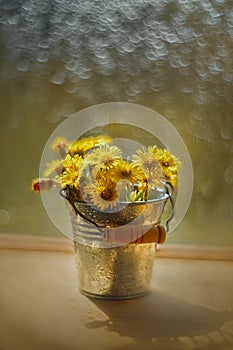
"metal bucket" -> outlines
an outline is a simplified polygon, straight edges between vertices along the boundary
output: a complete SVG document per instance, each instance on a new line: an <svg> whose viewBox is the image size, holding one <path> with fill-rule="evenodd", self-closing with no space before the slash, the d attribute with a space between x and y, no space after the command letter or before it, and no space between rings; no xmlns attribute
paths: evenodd
<svg viewBox="0 0 233 350"><path fill-rule="evenodd" d="M98 248L74 242L75 246L76 259L78 270L80 290L83 294L92 297L104 299L127 299L134 298L145 295L149 289L155 252L155 243L149 244L130 244L118 247L108 248Z"/></svg>
<svg viewBox="0 0 233 350"><path fill-rule="evenodd" d="M134 244L130 242L124 244L114 243L110 240L106 240L106 228L112 227L115 235L117 229L122 234L129 232L138 236L146 228L159 223L168 197L166 194L163 198L146 202L129 203L118 211L118 215L114 214L104 218L105 220L105 227L103 217L99 216L99 221L93 216L97 214L94 209L83 203L80 209L80 203L75 204L79 211L82 210L80 215L75 213L72 206L70 206L70 213L73 230L76 260L78 269L80 287L80 291L84 294L91 297L106 299L126 299L138 297L146 294L149 290L153 264L154 260L156 243ZM119 222L126 224L118 227ZM130 215L131 220L126 216ZM91 221L96 220L94 224Z"/></svg>

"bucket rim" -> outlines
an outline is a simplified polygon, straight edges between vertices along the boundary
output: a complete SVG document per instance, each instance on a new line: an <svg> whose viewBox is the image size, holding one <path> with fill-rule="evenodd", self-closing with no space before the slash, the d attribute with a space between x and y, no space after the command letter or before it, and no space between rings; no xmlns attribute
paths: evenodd
<svg viewBox="0 0 233 350"><path fill-rule="evenodd" d="M127 206L134 206L150 204L157 203L162 203L164 202L170 197L168 193L164 193L162 197L150 199L142 201L116 201L116 204ZM86 205L90 205L91 204L86 201L75 201L75 203L86 204Z"/></svg>

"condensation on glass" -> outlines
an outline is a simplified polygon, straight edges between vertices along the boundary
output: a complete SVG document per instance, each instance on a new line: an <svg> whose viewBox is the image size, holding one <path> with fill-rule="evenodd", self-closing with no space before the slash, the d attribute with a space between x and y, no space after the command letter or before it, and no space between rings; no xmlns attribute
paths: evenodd
<svg viewBox="0 0 233 350"><path fill-rule="evenodd" d="M1 190L0 230L4 232L47 234L58 234L47 218L38 199L30 191L30 179L37 176L40 156L47 139L58 123L71 114L85 107L99 103L113 101L125 101L137 103L153 108L169 119L182 135L192 157L195 176L194 193L190 209L181 227L171 237L170 241L207 244L232 244L231 230L233 218L233 137L233 8L228 0L196 1L144 0L130 1L79 1L17 0L2 2L0 14L2 59L1 84L4 88L2 98L1 137L4 147L2 155L1 181L4 185Z"/></svg>

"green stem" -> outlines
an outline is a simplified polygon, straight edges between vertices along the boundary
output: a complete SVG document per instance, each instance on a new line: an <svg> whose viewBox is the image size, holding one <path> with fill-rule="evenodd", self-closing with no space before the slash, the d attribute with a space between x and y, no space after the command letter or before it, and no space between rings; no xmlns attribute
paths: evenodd
<svg viewBox="0 0 233 350"><path fill-rule="evenodd" d="M140 191L136 196L133 201L138 201L142 196L144 192L145 191Z"/></svg>

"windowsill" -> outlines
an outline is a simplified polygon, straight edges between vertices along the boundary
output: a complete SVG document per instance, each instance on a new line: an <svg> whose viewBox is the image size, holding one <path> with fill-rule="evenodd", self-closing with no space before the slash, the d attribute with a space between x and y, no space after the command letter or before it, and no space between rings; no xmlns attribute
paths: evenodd
<svg viewBox="0 0 233 350"><path fill-rule="evenodd" d="M227 261L233 261L233 247L223 246L207 246L180 244L168 244L166 243L162 245L157 244L156 255L157 258L190 259L206 260ZM41 251L62 252L73 253L73 243L70 239L66 238L58 238L43 236L38 236L15 234L0 234L0 249L25 250Z"/></svg>
<svg viewBox="0 0 233 350"><path fill-rule="evenodd" d="M1 241L0 261L1 325L0 335L2 349L7 350L31 349L36 350L64 350L73 349L88 350L93 347L104 350L127 349L139 350L143 349L150 350L157 348L161 350L208 350L231 349L233 345L233 300L232 261L223 261L193 260L189 257L201 257L195 248L190 248L189 253L180 247L172 250L165 245L160 247L156 255L164 259L155 259L150 292L146 297L120 302L91 300L79 293L72 241L40 237L14 237L7 234Z"/></svg>

